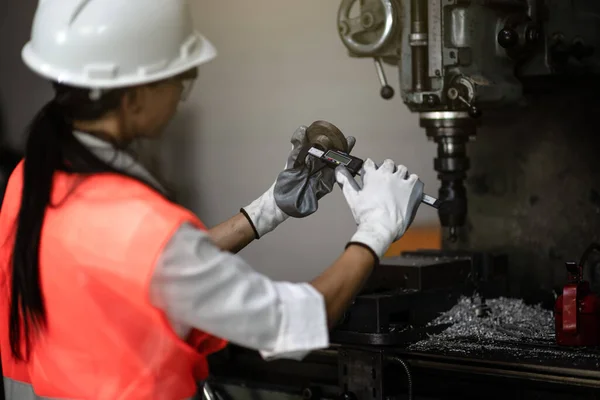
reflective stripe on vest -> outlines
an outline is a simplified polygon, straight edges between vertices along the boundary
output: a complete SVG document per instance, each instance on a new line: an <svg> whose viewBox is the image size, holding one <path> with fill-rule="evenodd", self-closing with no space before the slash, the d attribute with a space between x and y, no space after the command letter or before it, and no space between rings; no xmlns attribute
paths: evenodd
<svg viewBox="0 0 600 400"><path fill-rule="evenodd" d="M191 222L204 230L202 223L188 211L168 201L148 187L132 179L114 174L100 174L86 177L63 173L55 174L52 202L57 206L48 208L44 222L40 251L40 274L47 313L48 329L36 339L30 361L26 364L15 362L10 353L8 324L10 289L10 262L14 240L15 224L20 204L23 166L21 162L10 178L0 216L0 292L2 296L0 307L0 344L4 377L31 385L38 397L113 400L146 399L183 399L192 397L196 391L196 382L208 376L206 356L223 348L227 342L195 330L186 342L179 339L168 323L164 314L149 303L149 283L157 261L165 245L182 223Z"/></svg>

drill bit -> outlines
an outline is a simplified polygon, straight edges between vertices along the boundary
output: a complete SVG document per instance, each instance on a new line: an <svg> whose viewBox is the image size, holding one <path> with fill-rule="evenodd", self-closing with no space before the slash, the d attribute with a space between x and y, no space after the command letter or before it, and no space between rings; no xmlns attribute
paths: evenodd
<svg viewBox="0 0 600 400"><path fill-rule="evenodd" d="M450 242L454 243L456 242L458 238L457 231L456 227L453 226L449 228L449 238L448 238Z"/></svg>

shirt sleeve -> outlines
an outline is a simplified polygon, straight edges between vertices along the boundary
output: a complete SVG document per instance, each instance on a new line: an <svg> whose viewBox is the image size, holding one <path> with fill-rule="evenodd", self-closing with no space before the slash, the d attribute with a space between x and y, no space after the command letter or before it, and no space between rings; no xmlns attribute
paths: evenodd
<svg viewBox="0 0 600 400"><path fill-rule="evenodd" d="M325 303L322 295L308 283L276 282L252 269L241 257L221 250L211 241L207 233L186 222L181 226L168 243L158 261L150 286L150 298L153 305L164 311L176 331L183 337L192 327L245 347L258 350L265 359L286 358L299 360L311 351L328 347L329 341Z"/></svg>

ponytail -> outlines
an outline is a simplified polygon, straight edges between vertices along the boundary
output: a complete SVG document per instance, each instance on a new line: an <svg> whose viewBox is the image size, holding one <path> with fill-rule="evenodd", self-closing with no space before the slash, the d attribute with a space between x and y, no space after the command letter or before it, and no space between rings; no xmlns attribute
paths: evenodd
<svg viewBox="0 0 600 400"><path fill-rule="evenodd" d="M54 173L63 165L62 144L63 139L72 132L72 128L65 118L58 103L54 99L40 111L30 126L24 159L22 195L12 258L12 284L9 321L10 343L11 352L15 359L25 361L29 359L34 334L45 328L47 323L46 312L40 281L39 257L42 226L47 208L51 203L51 198ZM24 339L24 354L23 347L22 339Z"/></svg>
<svg viewBox="0 0 600 400"><path fill-rule="evenodd" d="M73 136L73 121L92 121L101 118L108 112L118 109L127 88L106 91L99 100L91 97L89 89L78 88L54 83L55 99L49 103L38 113L30 126L24 161L22 194L12 258L12 281L9 322L9 334L11 353L15 359L28 362L31 352L34 335L47 327L46 310L40 280L39 256L42 229L47 207L60 206L60 204L53 205L51 200L54 174L58 171L88 175L103 173L113 173L127 176L144 184L160 193L158 189L142 179L118 170L97 157ZM113 146L116 150L124 144L114 142ZM96 132L96 136L102 136L102 132ZM167 193L166 198L171 199Z"/></svg>

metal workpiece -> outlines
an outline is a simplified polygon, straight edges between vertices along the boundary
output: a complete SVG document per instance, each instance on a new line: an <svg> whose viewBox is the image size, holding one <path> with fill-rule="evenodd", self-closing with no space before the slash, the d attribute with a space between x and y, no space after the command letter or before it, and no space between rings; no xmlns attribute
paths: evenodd
<svg viewBox="0 0 600 400"><path fill-rule="evenodd" d="M341 151L347 154L348 150L348 145L347 140L343 133L334 125L326 121L320 120L312 123L306 130L306 138L310 144L324 151L331 149Z"/></svg>

